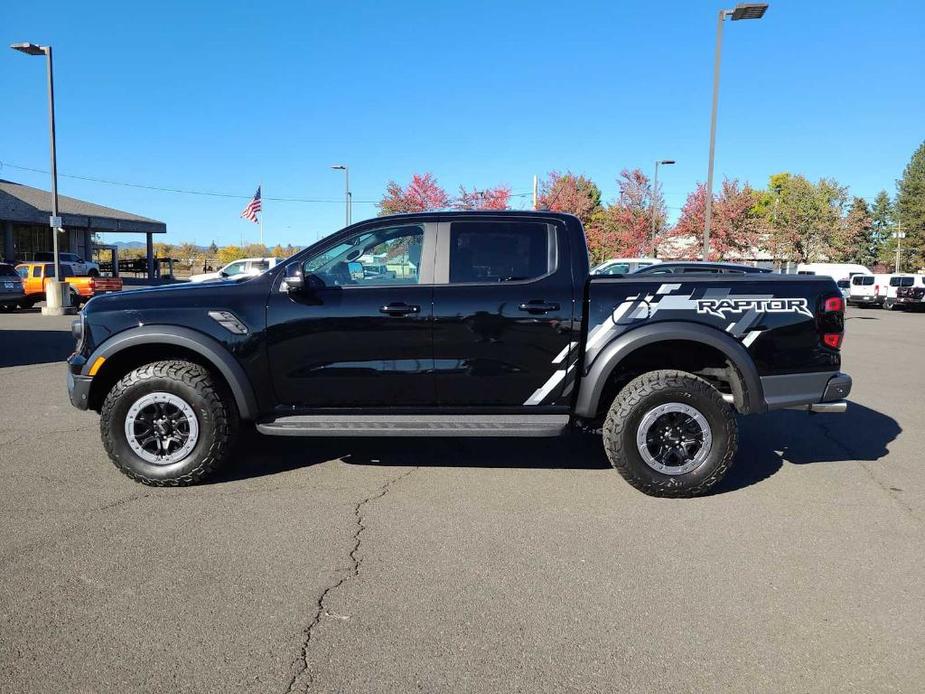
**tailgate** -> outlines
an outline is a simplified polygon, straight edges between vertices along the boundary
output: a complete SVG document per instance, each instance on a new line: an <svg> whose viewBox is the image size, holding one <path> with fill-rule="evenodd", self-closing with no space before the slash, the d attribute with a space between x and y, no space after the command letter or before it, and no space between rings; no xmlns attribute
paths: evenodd
<svg viewBox="0 0 925 694"><path fill-rule="evenodd" d="M120 291L123 289L123 282L121 278L114 278L98 277L92 279L90 285L91 290L96 294Z"/></svg>

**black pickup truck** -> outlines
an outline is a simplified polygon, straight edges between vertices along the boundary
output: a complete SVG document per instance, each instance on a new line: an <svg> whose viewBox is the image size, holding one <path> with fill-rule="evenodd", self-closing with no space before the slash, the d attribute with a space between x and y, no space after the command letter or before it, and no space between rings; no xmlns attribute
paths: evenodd
<svg viewBox="0 0 925 694"><path fill-rule="evenodd" d="M375 218L343 229L259 276L214 284L173 286L93 298L73 324L77 347L68 361L68 391L74 406L100 412L103 444L116 466L134 480L153 485L178 485L199 482L226 461L240 420L253 422L262 434L288 436L558 436L573 427L602 431L605 450L614 467L634 486L652 495L689 496L709 491L731 467L737 444L736 416L792 406L819 411L843 411L852 380L839 370L845 303L831 278L766 274L682 273L591 277L581 222L569 215L543 212L433 213Z"/></svg>

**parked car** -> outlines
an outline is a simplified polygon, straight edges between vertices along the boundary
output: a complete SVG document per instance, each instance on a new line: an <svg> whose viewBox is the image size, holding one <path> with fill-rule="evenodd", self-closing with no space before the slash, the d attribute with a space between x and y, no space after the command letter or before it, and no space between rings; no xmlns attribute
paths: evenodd
<svg viewBox="0 0 925 694"><path fill-rule="evenodd" d="M925 308L925 275L919 274L905 275L898 278L900 281L899 285L895 287L896 296L892 300L891 308L900 308L920 309Z"/></svg>
<svg viewBox="0 0 925 694"><path fill-rule="evenodd" d="M837 280L836 284L841 292L844 299L847 301L850 295L850 279L844 279Z"/></svg>
<svg viewBox="0 0 925 694"><path fill-rule="evenodd" d="M69 284L71 293L71 305L79 306L95 296L120 291L124 288L122 278L112 278L81 276L76 276L69 264L61 264L62 279ZM32 307L36 303L45 300L45 283L55 277L54 263L29 262L18 265L16 270L21 279L25 296L20 304L24 307Z"/></svg>
<svg viewBox="0 0 925 694"><path fill-rule="evenodd" d="M680 261L676 262L666 262L637 270L633 275L691 274L764 274L771 273L770 269L748 265L718 262Z"/></svg>
<svg viewBox="0 0 925 694"><path fill-rule="evenodd" d="M0 263L0 310L7 311L13 310L19 306L24 300L24 294L22 281L16 270L12 265L5 263Z"/></svg>
<svg viewBox="0 0 925 694"><path fill-rule="evenodd" d="M100 268L99 264L91 260L87 260L73 253L65 252L59 252L60 262L65 263L69 265L74 276L83 276L96 277L100 276ZM34 262L54 263L54 254L51 252L36 252L33 257Z"/></svg>
<svg viewBox="0 0 925 694"><path fill-rule="evenodd" d="M605 261L590 270L590 274L595 275L605 275L628 274L636 271L662 262L661 260L654 258L646 258L616 258Z"/></svg>
<svg viewBox="0 0 925 694"><path fill-rule="evenodd" d="M590 276L584 230L576 216L550 212L459 212L387 216L366 220L319 241L266 273L219 287L211 284L162 287L94 298L74 321L75 351L68 360L68 391L72 405L101 412L102 443L116 467L134 480L150 485L186 485L205 479L227 461L239 420L254 421L259 432L277 436L559 436L573 427L603 431L603 446L612 464L629 483L654 496L692 496L713 490L732 465L737 447L737 415L790 407L820 411L844 411L852 379L839 371L845 304L832 279L763 273ZM384 257L409 271L394 277L366 277L359 257Z"/></svg>
<svg viewBox="0 0 925 694"><path fill-rule="evenodd" d="M191 276L188 281L196 283L210 281L216 281L224 279L239 279L243 277L253 276L276 266L279 262L279 258L244 258L230 263L214 272L203 273Z"/></svg>

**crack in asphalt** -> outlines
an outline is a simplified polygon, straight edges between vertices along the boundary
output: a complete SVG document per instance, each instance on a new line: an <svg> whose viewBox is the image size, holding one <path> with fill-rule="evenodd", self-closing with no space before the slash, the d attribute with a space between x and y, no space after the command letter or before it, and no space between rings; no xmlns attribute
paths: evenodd
<svg viewBox="0 0 925 694"><path fill-rule="evenodd" d="M362 511L366 505L385 496L394 484L407 477L420 468L414 467L386 481L378 490L355 505L354 512L356 530L353 536L353 546L348 555L352 563L333 584L325 588L315 605L315 613L312 620L303 631L304 637L297 662L298 668L289 682L286 690L287 694L298 691L307 692L312 683L313 679L308 653L316 627L320 624L322 617L329 614L325 605L327 597L350 579L358 577L363 560L359 556L363 533L366 529L365 518Z"/></svg>
<svg viewBox="0 0 925 694"><path fill-rule="evenodd" d="M883 492L912 518L919 523L925 522L916 513L913 508L900 498L894 488L878 479L873 472L861 457L846 443L835 435L824 421L814 422L822 432L825 438L850 456L858 463L868 476Z"/></svg>

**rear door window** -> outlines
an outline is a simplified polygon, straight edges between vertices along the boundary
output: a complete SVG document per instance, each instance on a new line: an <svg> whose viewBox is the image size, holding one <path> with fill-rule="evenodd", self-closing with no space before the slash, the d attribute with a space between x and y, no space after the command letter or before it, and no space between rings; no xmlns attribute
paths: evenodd
<svg viewBox="0 0 925 694"><path fill-rule="evenodd" d="M547 275L554 270L555 255L554 232L547 224L535 222L462 221L450 223L449 274L449 283L494 283L531 280Z"/></svg>

